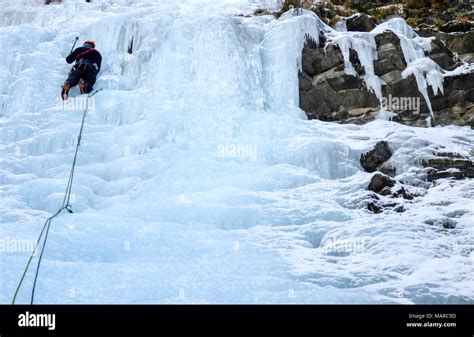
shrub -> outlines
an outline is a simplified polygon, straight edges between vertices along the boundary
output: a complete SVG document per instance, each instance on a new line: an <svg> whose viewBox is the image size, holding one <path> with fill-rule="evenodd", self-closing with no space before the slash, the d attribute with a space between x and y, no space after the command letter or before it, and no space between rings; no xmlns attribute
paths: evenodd
<svg viewBox="0 0 474 337"><path fill-rule="evenodd" d="M406 0L406 4L407 8L416 9L426 9L430 8L436 10L441 10L446 9L449 5L449 0Z"/></svg>
<svg viewBox="0 0 474 337"><path fill-rule="evenodd" d="M410 25L412 27L417 27L419 23L419 20L415 18L408 18L406 21L408 25Z"/></svg>
<svg viewBox="0 0 474 337"><path fill-rule="evenodd" d="M415 9L419 9L424 8L431 7L432 1L433 0L406 0L406 4L407 8Z"/></svg>
<svg viewBox="0 0 474 337"><path fill-rule="evenodd" d="M449 1L447 0L432 0L431 7L433 9L437 10L441 10L446 9L449 5Z"/></svg>

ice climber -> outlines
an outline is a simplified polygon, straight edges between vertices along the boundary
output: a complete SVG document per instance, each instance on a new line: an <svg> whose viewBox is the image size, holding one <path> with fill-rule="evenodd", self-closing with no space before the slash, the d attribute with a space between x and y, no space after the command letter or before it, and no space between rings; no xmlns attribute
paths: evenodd
<svg viewBox="0 0 474 337"><path fill-rule="evenodd" d="M81 94L86 94L91 92L96 81L97 75L101 68L102 56L95 48L95 42L91 40L86 40L82 47L77 48L67 56L66 60L68 64L75 63L69 74L67 79L62 87L61 98L67 101L69 90L73 87L79 84Z"/></svg>

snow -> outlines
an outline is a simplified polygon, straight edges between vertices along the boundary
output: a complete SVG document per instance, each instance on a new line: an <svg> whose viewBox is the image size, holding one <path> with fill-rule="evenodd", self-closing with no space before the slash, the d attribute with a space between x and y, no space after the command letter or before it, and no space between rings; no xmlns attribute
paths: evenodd
<svg viewBox="0 0 474 337"><path fill-rule="evenodd" d="M320 30L328 30L315 15L284 15L279 21L268 16L244 17L260 6L276 6L276 2L233 0L219 2L202 0L120 1L85 3L69 0L59 5L42 6L40 1L1 1L0 30L0 49L0 141L1 166L0 240L35 240L46 218L59 207L66 184L82 114L81 101L76 99L77 110L64 109L57 96L70 67L64 61L75 36L95 39L105 61L96 87L105 89L96 96L86 122L73 189L73 214L65 214L53 221L36 289L36 303L474 303L472 251L473 181L442 181L425 195L405 204L406 213L370 214L365 208L370 174L364 173L359 162L360 155L384 138L396 152L391 160L401 178L422 187L425 182L419 179L422 159L429 158L435 148L468 154L474 143L474 134L469 128L449 127L418 129L380 120L361 126L308 121L298 106L298 69L301 65L301 50L308 35L317 42ZM9 303L31 251L11 251L5 246L0 255L0 303ZM364 33L349 39L343 34L337 44L352 44L361 54L365 46L374 46L372 37ZM439 225L427 225L424 220L451 217L458 223L455 229L445 230ZM19 294L19 303L28 303L33 275L31 269ZM368 68L376 55L369 50L361 59ZM133 54L126 53L131 37L135 46ZM379 90L371 76L366 79L374 90Z"/></svg>

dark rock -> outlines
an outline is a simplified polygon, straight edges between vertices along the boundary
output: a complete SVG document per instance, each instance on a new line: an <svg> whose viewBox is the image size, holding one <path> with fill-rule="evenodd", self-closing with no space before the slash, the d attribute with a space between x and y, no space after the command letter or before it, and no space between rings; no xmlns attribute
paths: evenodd
<svg viewBox="0 0 474 337"><path fill-rule="evenodd" d="M440 226L444 227L446 229L452 229L456 228L456 221L449 218L443 218L439 219L429 219L424 221L424 223L431 225Z"/></svg>
<svg viewBox="0 0 474 337"><path fill-rule="evenodd" d="M305 72L303 71L304 72L299 72L299 77L300 89L307 91L311 90L313 87L313 81L311 77Z"/></svg>
<svg viewBox="0 0 474 337"><path fill-rule="evenodd" d="M474 102L474 89L472 89L468 90L465 94L465 97L463 97L467 100L465 101Z"/></svg>
<svg viewBox="0 0 474 337"><path fill-rule="evenodd" d="M379 59L389 59L392 55L397 53L399 52L399 48L395 47L397 46L390 42L387 43L382 45L378 45L378 46L377 50L379 55Z"/></svg>
<svg viewBox="0 0 474 337"><path fill-rule="evenodd" d="M441 68L445 69L449 69L457 65L454 59L455 55L446 45L440 38L434 38L431 43L431 50L428 56L430 58L438 64Z"/></svg>
<svg viewBox="0 0 474 337"><path fill-rule="evenodd" d="M399 115L398 114L396 115L392 117L391 116L391 121L396 122L402 124L403 124L404 121L403 118ZM384 173L389 175L388 173L382 172Z"/></svg>
<svg viewBox="0 0 474 337"><path fill-rule="evenodd" d="M405 212L405 209L403 205L398 205L394 207L393 210L394 211L398 213L402 213Z"/></svg>
<svg viewBox="0 0 474 337"><path fill-rule="evenodd" d="M351 117L346 119L342 121L339 122L343 123L346 123L358 125L363 125L375 120L376 118L376 113L375 113L371 112L373 113L368 113L368 114L356 117ZM352 113L353 110L350 110L349 113Z"/></svg>
<svg viewBox="0 0 474 337"><path fill-rule="evenodd" d="M448 96L448 99L450 106L453 106L457 104L461 104L465 102L465 91L463 90L453 90L455 91L451 91Z"/></svg>
<svg viewBox="0 0 474 337"><path fill-rule="evenodd" d="M468 90L474 88L474 73L467 73L469 74L464 74L454 77L448 77L445 81L445 86L450 90Z"/></svg>
<svg viewBox="0 0 474 337"><path fill-rule="evenodd" d="M474 53L474 30L463 33L452 34L441 32L436 31L432 29L426 29L419 32L421 36L426 37L436 36L438 38L433 41L442 41L445 45L450 51L458 53L460 55ZM432 53L438 53L443 51L432 46Z"/></svg>
<svg viewBox="0 0 474 337"><path fill-rule="evenodd" d="M381 76L387 73L398 69L396 67L395 65L391 60L387 59L380 59L374 61L374 72L377 76Z"/></svg>
<svg viewBox="0 0 474 337"><path fill-rule="evenodd" d="M402 81L403 79L401 75L402 72L398 70L393 70L393 71L386 73L382 76L381 77L382 80L388 84L391 84Z"/></svg>
<svg viewBox="0 0 474 337"><path fill-rule="evenodd" d="M372 178L369 184L368 189L369 190L380 194L386 187L390 188L394 186L395 185L395 181L389 177L385 175L381 174L375 174Z"/></svg>
<svg viewBox="0 0 474 337"><path fill-rule="evenodd" d="M376 25L372 19L366 14L362 14L355 16L348 19L346 23L347 25L347 30L350 31L354 31L369 32L373 30L376 26Z"/></svg>
<svg viewBox="0 0 474 337"><path fill-rule="evenodd" d="M365 108L369 118L372 120L376 117L369 115L378 107L379 103L375 95L367 90L364 86L361 78L356 76L347 75L344 71L344 63L342 55L339 49L333 46L328 46L327 53L313 44L306 47L303 52L303 72L299 74L300 80L300 106L306 113L309 119L317 119L325 121L342 121L355 117L351 114L357 109ZM368 121L366 116L357 116L357 119ZM358 58L353 61L358 63Z"/></svg>
<svg viewBox="0 0 474 337"><path fill-rule="evenodd" d="M324 48L312 47L308 45L303 49L302 63L304 71L311 76L316 76L314 75L320 74L329 70L344 62L342 54L338 47L331 45L327 46L326 51Z"/></svg>
<svg viewBox="0 0 474 337"><path fill-rule="evenodd" d="M384 212L385 210L390 211L392 211L400 213L405 212L405 209L403 205L396 203L382 203L375 201L370 201L367 206L368 210L369 210L375 214L379 214Z"/></svg>
<svg viewBox="0 0 474 337"><path fill-rule="evenodd" d="M442 224L444 228L448 229L452 229L456 228L456 221L455 221L451 219L444 219L443 223Z"/></svg>
<svg viewBox="0 0 474 337"><path fill-rule="evenodd" d="M427 178L427 180L431 182L440 179L449 179L451 178L457 180L461 180L465 178L465 176L462 172L456 171L438 171L434 170L429 172Z"/></svg>
<svg viewBox="0 0 474 337"><path fill-rule="evenodd" d="M449 100L447 97L443 96L439 96L431 100L432 108L436 111L440 111L449 108L450 104Z"/></svg>
<svg viewBox="0 0 474 337"><path fill-rule="evenodd" d="M349 114L349 112L342 106L340 106L340 107L337 114L339 120L344 120L348 118Z"/></svg>
<svg viewBox="0 0 474 337"><path fill-rule="evenodd" d="M447 53L451 56L453 56L453 55L451 51L442 40L437 37L431 41L431 48L430 55L433 54Z"/></svg>
<svg viewBox="0 0 474 337"><path fill-rule="evenodd" d="M374 108L379 106L378 100L373 93L364 88L359 89L351 89L339 91L338 93L340 96L340 100L342 100L342 104L347 110L354 109L372 107Z"/></svg>
<svg viewBox="0 0 474 337"><path fill-rule="evenodd" d="M351 49L350 50L349 59L352 65L356 71L357 75L361 76L365 75L365 70L361 63L357 53L355 50Z"/></svg>
<svg viewBox="0 0 474 337"><path fill-rule="evenodd" d="M404 70L406 66L405 67L404 62L405 61L400 58L400 54L395 53L391 55L384 58L380 57L379 59L374 61L374 73L379 76L381 76L390 72L398 70L400 72Z"/></svg>
<svg viewBox="0 0 474 337"><path fill-rule="evenodd" d="M262 16L269 15L271 14L267 9L261 8L259 8L255 10L253 14L255 16Z"/></svg>
<svg viewBox="0 0 474 337"><path fill-rule="evenodd" d="M397 41L396 45L391 42L382 45L378 44L378 51L379 55L378 59L374 61L374 70L376 75L381 76L389 72L396 70L403 71L406 67L406 63L401 49L399 43L399 38L389 33L383 33L379 39L379 43L381 43L385 40L390 41Z"/></svg>
<svg viewBox="0 0 474 337"><path fill-rule="evenodd" d="M447 153L439 152L435 154L439 156L431 159L422 161L422 165L427 168L432 168L428 171L427 180L431 182L440 179L445 179L450 178L458 180L466 178L474 178L474 165L472 160L455 153Z"/></svg>
<svg viewBox="0 0 474 337"><path fill-rule="evenodd" d="M453 42L452 49L460 54L473 53L474 53L474 31L470 31L464 34L463 34L461 38L456 41Z"/></svg>
<svg viewBox="0 0 474 337"><path fill-rule="evenodd" d="M376 202L371 201L373 202L369 202L367 208L371 211L376 214L379 214L383 212L383 207L381 206Z"/></svg>
<svg viewBox="0 0 474 337"><path fill-rule="evenodd" d="M330 86L325 79L320 79L312 89L308 91L300 90L300 106L306 113L309 119L317 119L325 121L337 121L338 119L340 108L339 96Z"/></svg>
<svg viewBox="0 0 474 337"><path fill-rule="evenodd" d="M463 159L444 157L440 157L436 158L423 161L422 163L424 167L431 167L440 170L445 170L453 168L460 169L466 169L470 167L472 167L473 163L469 159L461 158Z"/></svg>
<svg viewBox="0 0 474 337"><path fill-rule="evenodd" d="M349 109L347 112L347 119L352 119L357 118L355 119L371 117L370 118L374 117L375 118L374 114L378 112L378 109L374 108L352 108L354 109Z"/></svg>
<svg viewBox="0 0 474 337"><path fill-rule="evenodd" d="M453 57L451 57L447 54L445 53L439 53L435 54L430 54L428 57L438 64L441 68L446 69L448 69L452 67L457 64L453 61Z"/></svg>
<svg viewBox="0 0 474 337"><path fill-rule="evenodd" d="M472 26L471 22L468 21L462 22L455 20L454 20L445 24L440 27L440 31L447 33L462 32L467 32L471 30Z"/></svg>
<svg viewBox="0 0 474 337"><path fill-rule="evenodd" d="M384 212L385 210L390 211L398 212L400 213L405 211L404 205L392 198L395 197L401 197L406 194L408 200L413 199L412 195L406 191L403 187L393 194L391 187L395 186L395 181L386 176L379 174L374 175L368 188L370 190L374 192L369 195L370 200L367 205L368 210L376 214ZM386 198L381 198L378 196L383 196Z"/></svg>
<svg viewBox="0 0 474 337"><path fill-rule="evenodd" d="M391 158L392 152L386 141L381 141L376 144L373 150L361 155L360 162L363 168L368 172L375 172L378 168L378 167Z"/></svg>
<svg viewBox="0 0 474 337"><path fill-rule="evenodd" d="M387 86L383 86L382 91L384 97L388 97L390 94L394 97L419 97L422 99L421 95L418 90L416 80L414 76L409 76L407 78L392 82Z"/></svg>
<svg viewBox="0 0 474 337"><path fill-rule="evenodd" d="M377 46L382 46L387 44L391 44L395 46L398 50L400 47L400 41L399 37L393 32L391 31L387 31L383 33L376 36L375 39Z"/></svg>
<svg viewBox="0 0 474 337"><path fill-rule="evenodd" d="M373 92L368 90L361 77L366 73L355 50L350 49L350 61L356 72L355 77L344 73L345 66L341 51L337 46L329 45L326 50L308 42L303 51L303 71L300 75L300 103L308 118L347 123L363 124L374 120L375 116L374 110L379 109L381 104ZM382 94L386 99L390 96L397 98L412 98L419 99L419 108L403 108L393 111L397 114L393 121L412 126L426 127L428 118L431 114L428 103L419 91L415 76L411 75L403 79L401 75L407 66L398 36L389 30L375 37L378 53L378 59L374 61L374 72L387 84L382 87ZM435 119L431 121L431 125L454 125L474 127L474 106L470 104L474 101L474 71L468 74L446 77L444 81L444 93L434 93L431 87L427 88ZM453 69L459 65L459 59L447 46L454 45L454 41L467 39L472 46L462 51L474 50L474 34L451 34L437 33L436 37L431 43L431 50L427 55L442 68L448 70ZM461 35L461 37L451 37L451 35ZM356 17L350 19L357 23ZM322 35L322 41L326 40Z"/></svg>
<svg viewBox="0 0 474 337"><path fill-rule="evenodd" d="M437 151L433 154L436 156L441 157L446 157L456 159L467 159L461 155L461 154L453 152L445 152Z"/></svg>
<svg viewBox="0 0 474 337"><path fill-rule="evenodd" d="M373 202L369 202L368 207L369 210L376 214L382 213L382 212L386 210L388 211L392 211L400 213L405 212L405 209L403 205L395 202L381 203L383 202L371 201Z"/></svg>
<svg viewBox="0 0 474 337"><path fill-rule="evenodd" d="M456 106L439 111L436 115L436 125L452 125L450 124L461 126L466 125L466 123L462 117L460 116L465 115L465 109L462 107L456 105Z"/></svg>
<svg viewBox="0 0 474 337"><path fill-rule="evenodd" d="M388 196L392 195L392 192L390 187L388 186L386 186L384 187L377 193L383 196ZM370 185L369 188L370 190Z"/></svg>
<svg viewBox="0 0 474 337"><path fill-rule="evenodd" d="M401 198L408 200L412 200L414 199L414 195L409 192L403 187L402 187L396 191L392 194L394 197Z"/></svg>
<svg viewBox="0 0 474 337"><path fill-rule="evenodd" d="M358 89L362 88L363 84L362 80L359 78L354 76L348 75L343 71L333 72L326 77L326 79L331 87L338 92L343 90Z"/></svg>
<svg viewBox="0 0 474 337"><path fill-rule="evenodd" d="M336 120L327 117L332 115L332 110L326 103L323 96L320 95L323 94L324 90L320 88L314 88L309 91L300 91L300 103L301 107L307 114L309 119L318 119L326 121L332 121Z"/></svg>

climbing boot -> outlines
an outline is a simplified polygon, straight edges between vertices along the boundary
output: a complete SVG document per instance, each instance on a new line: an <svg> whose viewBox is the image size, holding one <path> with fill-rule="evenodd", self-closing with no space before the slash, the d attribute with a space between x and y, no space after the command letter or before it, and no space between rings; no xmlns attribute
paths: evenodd
<svg viewBox="0 0 474 337"><path fill-rule="evenodd" d="M70 88L69 84L65 84L62 88L61 97L63 100L64 101L68 99L68 95Z"/></svg>

